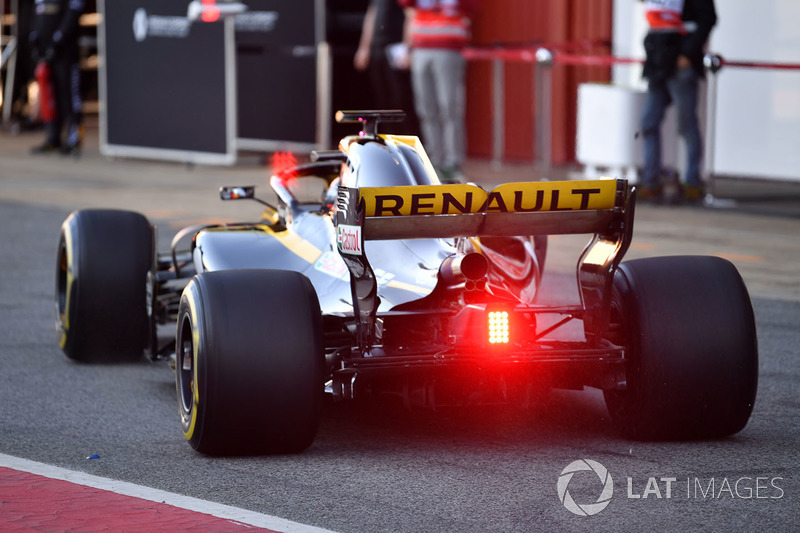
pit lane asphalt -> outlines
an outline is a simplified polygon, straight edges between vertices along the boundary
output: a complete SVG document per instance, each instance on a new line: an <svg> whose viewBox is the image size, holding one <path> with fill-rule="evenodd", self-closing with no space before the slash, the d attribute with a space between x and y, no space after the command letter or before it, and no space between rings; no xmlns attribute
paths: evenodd
<svg viewBox="0 0 800 533"><path fill-rule="evenodd" d="M159 224L162 250L175 230L189 223L212 220L238 220L259 215L258 205L219 202L215 189L222 184L263 184L268 172L253 159L230 169L100 158L92 136L82 159L28 157L27 151L41 136L1 134L0 144L0 452L50 464L219 502L339 531L402 531L663 530L795 529L800 521L800 402L798 398L800 327L800 218L781 208L775 217L766 201L754 209L723 210L638 207L634 243L627 257L699 252L729 257L741 271L753 297L760 345L760 390L751 422L739 435L715 442L644 443L622 440L612 432L601 397L595 391L557 392L551 401L528 412L511 409L467 409L430 414L409 414L389 406L363 407L328 404L319 437L309 451L297 456L216 459L195 455L180 435L172 370L161 364L81 365L68 362L56 347L52 299L58 226L72 209L83 207L121 207L142 211ZM555 484L565 466L581 458L595 459L607 467L616 487L609 507L593 517L575 517L560 504ZM574 264L586 236L552 239L546 297L550 301L574 299ZM472 161L467 169L478 184L518 180L534 172L521 166L494 170L487 164ZM568 490L579 503L593 502L599 493L598 481L576 475ZM662 498L629 498L627 494L642 495L650 478L656 478ZM675 478L669 500L661 478ZM702 497L712 479L719 497ZM740 480L738 495L721 490L726 479L731 489ZM756 483L763 487L756 499Z"/></svg>

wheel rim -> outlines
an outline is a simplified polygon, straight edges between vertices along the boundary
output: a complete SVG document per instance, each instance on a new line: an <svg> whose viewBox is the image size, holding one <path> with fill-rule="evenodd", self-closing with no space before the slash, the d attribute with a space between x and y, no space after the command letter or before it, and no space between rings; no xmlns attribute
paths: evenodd
<svg viewBox="0 0 800 533"><path fill-rule="evenodd" d="M68 256L65 244L63 240L60 244L59 251L56 296L56 301L59 324L63 324L65 320L66 311L67 293Z"/></svg>
<svg viewBox="0 0 800 533"><path fill-rule="evenodd" d="M195 406L193 400L194 392L194 347L192 339L191 326L190 322L187 317L183 322L181 330L180 342L176 351L176 371L178 376L179 392L182 410L189 419Z"/></svg>

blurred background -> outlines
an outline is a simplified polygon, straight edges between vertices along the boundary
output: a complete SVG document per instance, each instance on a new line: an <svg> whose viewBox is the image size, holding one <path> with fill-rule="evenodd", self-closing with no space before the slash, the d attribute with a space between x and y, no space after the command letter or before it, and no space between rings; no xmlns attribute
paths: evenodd
<svg viewBox="0 0 800 533"><path fill-rule="evenodd" d="M334 147L338 138L353 131L332 121L335 110L377 108L383 102L365 73L352 66L369 0L241 0L247 11L205 22L189 19L189 0L89 0L80 22L81 86L87 118L96 120L103 155L234 165L244 153ZM637 0L484 0L472 22L472 44L467 50L467 156L500 165L517 164L572 168L589 175L604 173L635 178L642 161L637 129L644 84L641 79L642 42L646 29L642 3ZM715 3L719 20L711 36L708 52L722 57L722 69L706 76L700 110L706 140L706 170L708 174L800 181L800 19L800 3L795 0L765 0L756 6L747 0L721 0ZM2 90L0 94L3 127L18 132L38 128L37 91L28 39L34 0L2 0ZM678 168L683 158L667 121L665 161ZM202 6L231 4L209 1Z"/></svg>

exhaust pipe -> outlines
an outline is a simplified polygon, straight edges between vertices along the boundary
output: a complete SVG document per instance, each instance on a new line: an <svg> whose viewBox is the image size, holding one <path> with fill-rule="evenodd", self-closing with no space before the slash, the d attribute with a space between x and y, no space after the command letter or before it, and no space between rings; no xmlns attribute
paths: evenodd
<svg viewBox="0 0 800 533"><path fill-rule="evenodd" d="M466 282L471 282L472 287L485 285L485 281L488 271L488 261L481 253L472 252L465 254L457 254L446 257L439 268L439 275L447 286L452 286Z"/></svg>

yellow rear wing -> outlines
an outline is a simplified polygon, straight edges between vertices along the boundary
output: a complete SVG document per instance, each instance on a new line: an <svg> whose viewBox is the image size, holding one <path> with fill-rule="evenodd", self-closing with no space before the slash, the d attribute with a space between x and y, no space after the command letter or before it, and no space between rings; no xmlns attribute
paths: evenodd
<svg viewBox="0 0 800 533"><path fill-rule="evenodd" d="M363 215L363 240L518 235L588 233L605 233L608 227L620 216L626 200L627 184L624 180L599 179L583 181L522 182L502 184L489 191L471 184L384 187L353 189L348 201L340 206L340 211L355 208ZM356 218L344 217L354 222Z"/></svg>

